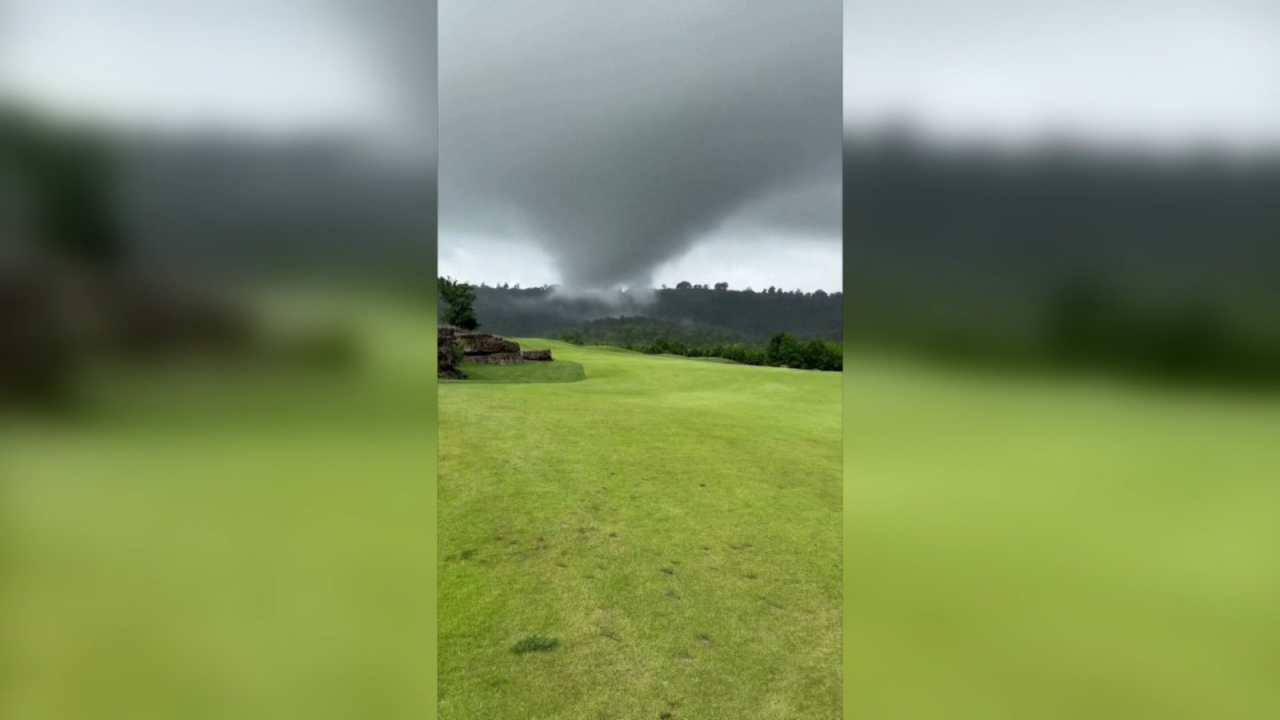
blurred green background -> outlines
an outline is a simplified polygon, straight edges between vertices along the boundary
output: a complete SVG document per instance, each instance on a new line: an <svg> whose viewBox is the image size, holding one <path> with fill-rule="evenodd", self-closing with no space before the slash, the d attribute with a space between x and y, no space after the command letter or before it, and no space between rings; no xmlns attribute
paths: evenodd
<svg viewBox="0 0 1280 720"><path fill-rule="evenodd" d="M321 317L340 331L351 351L344 362L187 361L87 363L77 378L77 403L63 414L5 412L1 439L3 564L0 568L0 717L26 720L88 718L423 718L434 714L435 674L434 382L430 373L435 302L324 286L254 293L249 304L279 338Z"/></svg>
<svg viewBox="0 0 1280 720"><path fill-rule="evenodd" d="M845 568L845 718L1280 718L1280 546L1280 486L1280 398L1253 393L1180 388L1093 376L1068 377L967 368L847 345L844 388Z"/></svg>

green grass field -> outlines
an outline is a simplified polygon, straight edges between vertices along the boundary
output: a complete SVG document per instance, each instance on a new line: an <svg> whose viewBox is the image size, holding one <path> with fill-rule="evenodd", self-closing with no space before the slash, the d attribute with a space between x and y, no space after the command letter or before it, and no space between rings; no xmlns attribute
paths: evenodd
<svg viewBox="0 0 1280 720"><path fill-rule="evenodd" d="M85 386L91 400L84 414L70 419L6 418L0 425L0 718L171 720L429 718L435 704L434 645L433 400L434 308L345 301L357 313L366 361L353 374L241 368L100 368Z"/></svg>
<svg viewBox="0 0 1280 720"><path fill-rule="evenodd" d="M568 383L442 383L439 388L439 711L442 719L751 718L839 718L841 700L840 375L706 362L530 340L525 346L550 346L556 358L581 364L586 380ZM520 372L518 366L486 368L496 374Z"/></svg>
<svg viewBox="0 0 1280 720"><path fill-rule="evenodd" d="M768 369L549 343L563 369L580 366L585 380L553 383L509 382L534 368L494 368L493 382L439 384L439 524L435 524L432 309L341 300L359 319L366 360L356 374L105 369L90 383L91 411L70 420L7 418L0 422L0 717L237 720L245 718L443 718L832 718L843 701L848 717L916 719L1280 718L1280 484L1280 401L1049 378L1003 378L872 356L851 355L841 404L839 374ZM843 592L841 586L841 406L844 421ZM439 593L439 666L433 653L437 586Z"/></svg>
<svg viewBox="0 0 1280 720"><path fill-rule="evenodd" d="M585 374L581 364L567 360L555 359L549 362L531 362L515 365L493 365L470 363L465 363L460 367L468 376L466 380L441 379L441 383L459 382L466 383L494 382L499 383L542 383L575 382L585 379Z"/></svg>
<svg viewBox="0 0 1280 720"><path fill-rule="evenodd" d="M687 357L670 354L661 354L660 357L680 358L690 360L705 362L711 362L731 364L739 364L732 360L716 357Z"/></svg>
<svg viewBox="0 0 1280 720"><path fill-rule="evenodd" d="M1083 719L1280 718L1280 403L1276 399L1145 388L1093 380L1003 378L871 356L852 359L845 389L846 716L862 718Z"/></svg>

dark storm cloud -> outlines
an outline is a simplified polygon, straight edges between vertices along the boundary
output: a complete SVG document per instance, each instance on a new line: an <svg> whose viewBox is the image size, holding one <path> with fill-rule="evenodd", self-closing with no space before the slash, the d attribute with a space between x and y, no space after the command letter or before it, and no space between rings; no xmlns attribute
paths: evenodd
<svg viewBox="0 0 1280 720"><path fill-rule="evenodd" d="M393 0L334 0L349 22L365 55L373 60L373 66L390 94L391 111L395 116L392 129L396 139L411 146L417 152L433 159L436 153L437 113L437 4L435 0L421 1Z"/></svg>
<svg viewBox="0 0 1280 720"><path fill-rule="evenodd" d="M655 268L687 251L698 238L735 216L759 225L811 233L816 222L833 238L839 238L838 193L828 192L840 182L841 102L841 0L777 2L770 0L668 0L640 3L602 3L591 0L445 0L440 7L440 165L442 222L449 227L506 228L508 233L536 240L555 260L567 285L582 288L649 282ZM826 212L808 213L825 200L835 206Z"/></svg>
<svg viewBox="0 0 1280 720"><path fill-rule="evenodd" d="M791 184L774 193L752 201L728 218L718 235L769 234L784 232L789 234L816 237L833 235L833 229L840 227L842 219L842 185L840 181L840 168L836 169L815 182Z"/></svg>

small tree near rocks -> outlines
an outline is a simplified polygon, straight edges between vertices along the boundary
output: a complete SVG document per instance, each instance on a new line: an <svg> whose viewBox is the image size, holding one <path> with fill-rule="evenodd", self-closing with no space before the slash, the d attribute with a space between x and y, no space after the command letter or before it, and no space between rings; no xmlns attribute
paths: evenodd
<svg viewBox="0 0 1280 720"><path fill-rule="evenodd" d="M445 319L446 323L466 330L473 331L480 325L475 315L473 307L475 299L475 293L469 284L445 277L439 277L438 284L440 297L446 304Z"/></svg>

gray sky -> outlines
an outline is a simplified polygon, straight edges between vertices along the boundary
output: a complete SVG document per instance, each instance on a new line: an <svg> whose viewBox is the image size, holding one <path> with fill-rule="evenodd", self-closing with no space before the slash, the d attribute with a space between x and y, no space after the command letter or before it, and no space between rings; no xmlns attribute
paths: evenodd
<svg viewBox="0 0 1280 720"><path fill-rule="evenodd" d="M473 281L550 281L577 288L728 281L736 286L780 284L808 289L840 287L840 0L780 3L769 0L660 0L642 3L602 3L591 0L446 0L440 7L440 270Z"/></svg>
<svg viewBox="0 0 1280 720"><path fill-rule="evenodd" d="M838 115L842 104L847 128L905 114L936 134L1018 139L1063 129L1110 142L1179 145L1204 137L1253 148L1280 138L1280 6L1272 0L859 0L844 3L842 27L840 0L661 0L631 3L555 0L447 0L440 13L442 194L441 271L488 282L695 282L833 289L840 286ZM68 111L158 127L224 126L291 135L308 128L345 128L401 137L430 152L436 114L432 3L386 0L9 0L0 6L0 90Z"/></svg>
<svg viewBox="0 0 1280 720"><path fill-rule="evenodd" d="M217 128L285 136L311 130L349 131L413 141L417 146L434 145L434 2L401 3L394 0L5 0L0 6L0 88L7 95L70 113L137 127L177 130Z"/></svg>
<svg viewBox="0 0 1280 720"><path fill-rule="evenodd" d="M953 138L981 136L1016 142L1051 133L1071 133L1100 143L1176 147L1207 140L1246 148L1275 143L1280 136L1280 4L1272 0L964 0L857 0L844 3L844 107L846 126L864 126L894 115L909 117L923 132Z"/></svg>

